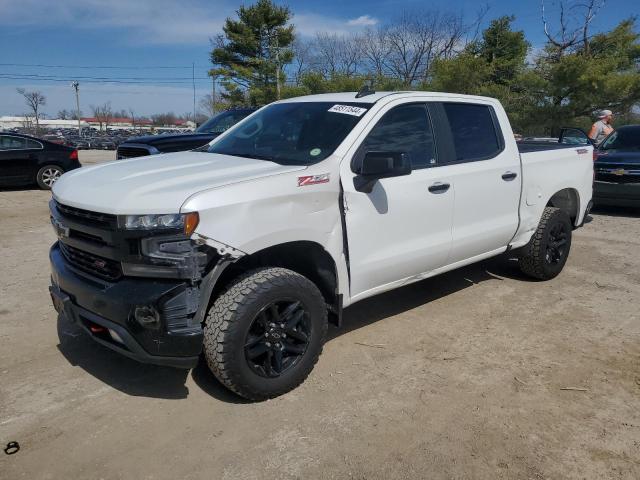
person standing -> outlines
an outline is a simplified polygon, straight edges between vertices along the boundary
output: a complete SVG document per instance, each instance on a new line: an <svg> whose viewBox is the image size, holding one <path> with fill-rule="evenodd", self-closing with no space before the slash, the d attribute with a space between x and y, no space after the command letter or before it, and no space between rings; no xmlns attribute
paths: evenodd
<svg viewBox="0 0 640 480"><path fill-rule="evenodd" d="M611 124L613 120L613 114L611 110L602 110L598 116L599 120L594 123L589 131L588 135L597 145L608 136L614 130Z"/></svg>

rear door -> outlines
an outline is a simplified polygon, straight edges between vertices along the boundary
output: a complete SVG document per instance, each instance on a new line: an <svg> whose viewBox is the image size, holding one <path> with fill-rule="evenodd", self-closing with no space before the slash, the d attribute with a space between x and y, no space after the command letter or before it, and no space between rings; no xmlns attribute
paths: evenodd
<svg viewBox="0 0 640 480"><path fill-rule="evenodd" d="M437 168L437 158L433 130L425 103L405 103L395 102L377 114L364 131L359 144L354 146L341 165L341 176L343 184L347 235L351 280L351 297L354 301L394 287L403 281L443 266L446 262L451 244L451 226L453 207L453 192L447 187L450 183L442 169ZM385 152L401 152L410 156L413 171L408 175L377 180L370 194L354 190L353 164L368 151Z"/></svg>
<svg viewBox="0 0 640 480"><path fill-rule="evenodd" d="M504 115L502 123L507 122L503 109L498 112L491 104L460 102L439 102L431 104L432 117L438 126L439 164L447 164L447 172L452 182L455 195L452 235L452 247L448 263L451 264L485 254L507 246L517 229L521 183L521 173L520 158L514 141L506 142L502 132L498 114ZM510 131L504 134L512 135Z"/></svg>

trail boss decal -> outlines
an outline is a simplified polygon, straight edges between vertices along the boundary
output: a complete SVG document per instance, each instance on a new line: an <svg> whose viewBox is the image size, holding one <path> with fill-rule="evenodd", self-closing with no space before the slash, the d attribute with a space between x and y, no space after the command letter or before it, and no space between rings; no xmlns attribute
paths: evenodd
<svg viewBox="0 0 640 480"><path fill-rule="evenodd" d="M298 177L298 186L300 187L305 186L325 183L329 182L330 178L329 172L324 174L308 176L302 176Z"/></svg>
<svg viewBox="0 0 640 480"><path fill-rule="evenodd" d="M336 104L328 110L330 112L346 114L359 117L363 115L367 110L366 108L362 108L353 106Z"/></svg>

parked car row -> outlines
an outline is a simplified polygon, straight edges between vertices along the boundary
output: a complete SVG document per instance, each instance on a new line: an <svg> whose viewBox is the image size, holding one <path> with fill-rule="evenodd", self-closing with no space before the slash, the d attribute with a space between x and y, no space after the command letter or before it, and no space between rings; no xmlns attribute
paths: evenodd
<svg viewBox="0 0 640 480"><path fill-rule="evenodd" d="M82 129L82 135L79 135L77 129L64 129L50 130L38 136L38 138L53 143L65 145L73 147L79 150L89 149L106 150L114 150L123 142L133 137L140 136L142 132L132 129L106 129L106 131L100 131L92 127ZM160 132L149 133L148 136L159 136L192 133L192 130L179 129L173 130L164 130ZM15 128L3 133L12 133L31 134L27 129Z"/></svg>

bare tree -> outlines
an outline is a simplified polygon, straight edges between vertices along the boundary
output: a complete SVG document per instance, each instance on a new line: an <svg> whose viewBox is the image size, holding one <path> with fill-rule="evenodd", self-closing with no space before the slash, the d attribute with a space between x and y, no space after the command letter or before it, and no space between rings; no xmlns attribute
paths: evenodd
<svg viewBox="0 0 640 480"><path fill-rule="evenodd" d="M71 114L65 109L58 111L57 116L58 119L67 120L67 119L71 119Z"/></svg>
<svg viewBox="0 0 640 480"><path fill-rule="evenodd" d="M426 79L434 60L441 58L450 58L460 49L469 27L464 25L462 14L447 13L443 14L435 10L421 13L411 12L404 12L398 20L384 27L385 40L389 46L389 53L386 61L388 69L393 76L401 80L407 87L418 81Z"/></svg>
<svg viewBox="0 0 640 480"><path fill-rule="evenodd" d="M100 130L103 131L103 123L105 126L105 131L108 127L109 123L113 117L113 113L111 107L111 102L107 102L99 106L91 105L91 108L93 115L98 122L100 126Z"/></svg>
<svg viewBox="0 0 640 480"><path fill-rule="evenodd" d="M567 52L575 49L578 45L582 45L583 53L588 56L590 52L589 39L590 41L589 30L590 26L599 10L603 8L605 0L576 0L568 2L564 0L560 0L559 4L558 23L557 31L552 34L546 16L544 0L541 0L541 17L545 34L550 43L556 48L556 56L561 57Z"/></svg>
<svg viewBox="0 0 640 480"><path fill-rule="evenodd" d="M359 36L359 40L361 47L361 52L365 66L368 71L372 72L378 77L384 76L387 70L387 65L391 48L387 38L385 30L380 28L368 28Z"/></svg>
<svg viewBox="0 0 640 480"><path fill-rule="evenodd" d="M215 114L217 110L217 103L215 99L212 94L205 94L199 101L199 106L202 111L205 115L211 116Z"/></svg>
<svg viewBox="0 0 640 480"><path fill-rule="evenodd" d="M166 113L154 114L151 118L154 126L174 126L178 117L172 112L168 112Z"/></svg>
<svg viewBox="0 0 640 480"><path fill-rule="evenodd" d="M30 109L34 117L35 123L36 135L39 131L39 119L42 115L40 109L42 106L46 105L46 97L39 91L27 91L23 88L18 88L17 92L25 98L25 102Z"/></svg>
<svg viewBox="0 0 640 480"><path fill-rule="evenodd" d="M132 127L134 131L136 126L135 121L135 113L133 109L133 108L130 107L128 110L131 121Z"/></svg>
<svg viewBox="0 0 640 480"><path fill-rule="evenodd" d="M294 41L292 45L293 59L291 64L292 74L296 85L299 85L302 74L310 70L314 61L312 42L299 37L297 37Z"/></svg>
<svg viewBox="0 0 640 480"><path fill-rule="evenodd" d="M315 42L318 59L318 68L327 76L331 76L335 74L342 74L348 76L354 75L357 72L361 56L361 49L357 36L350 36L325 33L317 33Z"/></svg>

